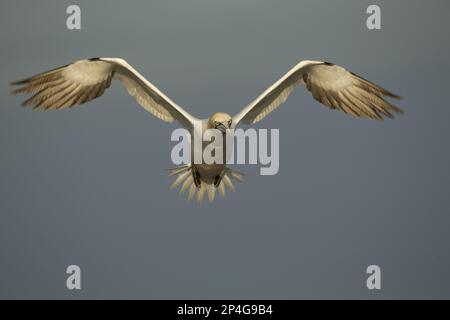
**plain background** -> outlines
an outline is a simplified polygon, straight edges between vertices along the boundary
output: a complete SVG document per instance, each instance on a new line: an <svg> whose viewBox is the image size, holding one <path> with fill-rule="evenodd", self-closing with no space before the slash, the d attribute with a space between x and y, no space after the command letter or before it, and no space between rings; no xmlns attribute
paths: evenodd
<svg viewBox="0 0 450 320"><path fill-rule="evenodd" d="M450 3L446 1L279 1L243 0L221 1L202 0L186 1L22 1L2 0L0 4L0 298L147 298L151 299L194 298L274 299L327 298L450 298L450 225L449 79L449 49ZM324 60L339 64L405 97L399 104L407 112L393 120L381 122L353 118L320 106L303 87L293 93L286 103L259 124L259 128L280 128L280 173L274 176L260 176L258 166L238 166L249 175L236 192L211 204L194 205L170 189L165 169L172 167L170 133L178 126L160 121L138 106L117 82L103 97L81 108L56 112L33 112L18 106L26 98L10 96L9 82L77 60L99 56L123 57L178 104L201 118L219 110L234 114L302 59ZM72 263L82 268L82 291L67 291L65 268ZM66 6L79 3L82 11L82 31L66 30ZM369 291L366 287L366 268L373 263L382 268L382 291ZM382 11L382 30L370 31L366 26L368 4L380 4Z"/></svg>

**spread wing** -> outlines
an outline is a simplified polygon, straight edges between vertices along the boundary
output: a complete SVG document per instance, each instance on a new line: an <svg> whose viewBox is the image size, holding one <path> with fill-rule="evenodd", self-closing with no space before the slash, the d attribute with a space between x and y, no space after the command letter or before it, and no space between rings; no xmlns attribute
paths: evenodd
<svg viewBox="0 0 450 320"><path fill-rule="evenodd" d="M380 120L386 117L392 118L394 113L400 113L403 111L386 101L385 97L395 98L399 99L400 97L339 66L327 62L313 61L302 61L293 68L252 102L233 118L233 122L235 126L241 121L248 124L256 123L261 120L285 101L293 90L300 84L306 84L307 88L315 99L325 105L332 109L337 109L345 113L358 117L363 117Z"/></svg>
<svg viewBox="0 0 450 320"><path fill-rule="evenodd" d="M68 65L33 76L24 80L14 82L11 84L21 86L11 93L16 94L34 94L28 100L24 101L22 105L44 110L70 108L90 101L102 95L105 89L109 88L113 79L118 79L142 107L160 119L169 122L177 120L186 127L190 127L195 118L175 103L146 79L124 60L117 58L94 58L89 60L81 60Z"/></svg>

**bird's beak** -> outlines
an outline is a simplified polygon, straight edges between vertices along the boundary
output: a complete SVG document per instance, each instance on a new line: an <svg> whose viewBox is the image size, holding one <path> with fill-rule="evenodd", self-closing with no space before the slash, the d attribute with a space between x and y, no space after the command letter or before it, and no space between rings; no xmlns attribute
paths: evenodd
<svg viewBox="0 0 450 320"><path fill-rule="evenodd" d="M217 125L216 128L217 129L223 133L221 134L224 134L225 136L227 128L226 127L224 124L221 123Z"/></svg>

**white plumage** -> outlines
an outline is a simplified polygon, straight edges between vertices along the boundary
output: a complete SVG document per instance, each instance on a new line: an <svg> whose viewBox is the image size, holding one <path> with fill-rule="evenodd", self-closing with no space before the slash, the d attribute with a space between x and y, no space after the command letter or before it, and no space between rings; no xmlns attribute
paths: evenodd
<svg viewBox="0 0 450 320"><path fill-rule="evenodd" d="M385 117L392 118L394 113L403 112L399 108L386 101L385 97L396 98L400 97L339 66L326 62L305 60L300 62L241 111L233 117L225 113L216 113L207 119L197 119L175 103L145 78L123 59L115 58L94 58L87 60L83 60L12 83L21 87L14 90L12 94L34 94L22 105L45 110L69 108L82 104L101 96L110 85L113 79L119 80L142 107L161 120L171 123L175 120L192 133L194 121L201 121L203 130L212 128L221 129L235 128L241 123L253 124L261 120L283 103L298 85L304 84L316 100L329 107L354 116L381 120ZM206 193L210 202L214 201L216 190L224 197L226 187L233 191L235 188L232 180L242 181L243 175L228 168L224 165L195 164L172 169L169 175L177 175L176 179L172 185L173 188L180 186L180 194L187 192L189 201L196 195L197 202L201 202Z"/></svg>

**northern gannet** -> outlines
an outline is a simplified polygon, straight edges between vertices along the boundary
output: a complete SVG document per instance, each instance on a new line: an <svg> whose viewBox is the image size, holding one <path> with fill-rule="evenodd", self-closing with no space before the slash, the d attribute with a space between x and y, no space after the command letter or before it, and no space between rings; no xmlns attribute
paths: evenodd
<svg viewBox="0 0 450 320"><path fill-rule="evenodd" d="M192 134L194 122L201 121L201 130L216 129L223 131L236 128L240 123L253 124L261 120L283 103L297 85L304 84L315 99L331 109L336 109L353 116L381 120L386 117L392 118L394 113L402 113L401 109L386 101L384 97L400 99L400 97L361 77L341 67L328 62L304 60L298 63L281 78L233 117L226 113L220 112L214 113L209 119L197 119L169 98L124 60L119 58L94 58L86 60L82 60L12 83L21 87L12 90L12 94L34 94L31 98L23 102L22 106L31 106L35 109L47 110L69 108L82 104L101 96L110 85L113 79L119 80L142 107L161 120L168 122L176 120ZM226 187L234 190L232 179L241 181L244 175L226 167L226 164L191 164L172 169L169 176L178 176L171 187L181 186L180 193L188 191L188 200L192 199L196 193L197 202L201 202L207 192L210 203L214 200L216 189L224 196Z"/></svg>

